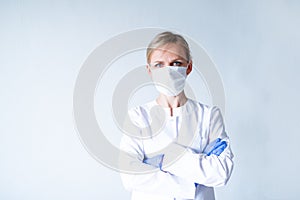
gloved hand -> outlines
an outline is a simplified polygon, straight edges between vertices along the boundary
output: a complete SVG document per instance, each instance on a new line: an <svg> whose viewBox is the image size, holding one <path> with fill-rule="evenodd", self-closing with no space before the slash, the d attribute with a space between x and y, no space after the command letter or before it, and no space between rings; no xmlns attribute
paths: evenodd
<svg viewBox="0 0 300 200"><path fill-rule="evenodd" d="M162 161L163 161L164 154L160 154L158 155L153 157L147 158L145 157L143 161L143 163L148 164L154 167L159 168L161 169L162 165Z"/></svg>
<svg viewBox="0 0 300 200"><path fill-rule="evenodd" d="M220 140L222 139L218 138L209 144L207 146L203 152L204 153L208 156L210 156L212 154L219 156L225 149L227 147L227 143L226 141L222 141Z"/></svg>

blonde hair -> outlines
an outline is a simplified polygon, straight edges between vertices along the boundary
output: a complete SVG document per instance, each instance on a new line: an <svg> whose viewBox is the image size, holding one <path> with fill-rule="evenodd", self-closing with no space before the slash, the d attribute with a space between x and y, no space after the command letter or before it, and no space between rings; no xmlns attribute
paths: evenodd
<svg viewBox="0 0 300 200"><path fill-rule="evenodd" d="M150 62L150 58L153 51L167 44L174 43L179 45L184 49L186 56L187 61L190 61L191 59L190 51L189 46L186 40L181 35L172 33L173 32L165 31L167 32L163 32L155 36L148 46L146 54L148 64Z"/></svg>

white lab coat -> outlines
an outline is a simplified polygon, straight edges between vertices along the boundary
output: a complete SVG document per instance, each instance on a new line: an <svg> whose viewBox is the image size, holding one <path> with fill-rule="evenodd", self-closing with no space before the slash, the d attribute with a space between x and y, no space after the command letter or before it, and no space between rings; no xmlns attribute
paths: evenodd
<svg viewBox="0 0 300 200"><path fill-rule="evenodd" d="M230 148L230 142L225 130L221 113L218 107L211 107L190 99L182 106L177 108L173 108L173 116L170 116L170 108L162 108L167 117L166 123L162 131L158 135L145 139L132 137L124 134L121 140L120 149L130 154L130 159L121 160L134 168L136 165L145 167L145 170L155 168L142 162L145 156L154 153L167 146L178 137L178 131L184 119L189 123L189 119L182 116L187 116L196 120L195 135L192 145L176 162L171 165L162 167L164 171L157 170L151 173L141 174L131 174L121 173L121 178L125 188L131 191L131 200L181 200L185 199L204 200L215 200L213 187L225 185L230 177L233 167L233 155ZM158 106L157 101L152 101L144 105L133 108L129 112L130 118L134 124L141 128L149 126L151 131L151 123L152 121L150 111L153 106ZM213 155L208 156L202 153L206 146L217 137L227 141L228 146L219 156ZM195 188L195 183L199 184Z"/></svg>

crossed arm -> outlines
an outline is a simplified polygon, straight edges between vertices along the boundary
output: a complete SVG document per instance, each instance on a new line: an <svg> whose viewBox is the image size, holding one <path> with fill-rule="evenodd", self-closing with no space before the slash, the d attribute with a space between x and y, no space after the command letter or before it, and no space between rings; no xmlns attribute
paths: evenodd
<svg viewBox="0 0 300 200"><path fill-rule="evenodd" d="M210 138L218 138L206 145L206 147L203 152L199 153L194 152L192 149L188 148L183 149L184 153L178 160L171 165L164 164L171 157L168 152L149 158L147 158L142 150L140 142L136 139L131 138L127 136L121 141L121 149L131 154L131 158L126 160L131 166L138 164L139 167L156 170L155 172L146 174L135 175L123 174L122 179L125 186L130 190L138 190L146 192L152 192L159 194L170 195L187 198L193 198L195 190L194 183L200 184L211 187L221 186L226 184L231 174L233 167L233 155L230 148L230 141L225 131L222 117L219 109L215 107L211 110L209 133ZM183 146L176 144L171 144L179 148L184 148Z"/></svg>

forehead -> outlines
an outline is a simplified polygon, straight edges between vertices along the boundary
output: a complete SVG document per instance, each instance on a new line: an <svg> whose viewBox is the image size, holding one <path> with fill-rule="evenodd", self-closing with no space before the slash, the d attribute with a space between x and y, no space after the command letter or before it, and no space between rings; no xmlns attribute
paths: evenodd
<svg viewBox="0 0 300 200"><path fill-rule="evenodd" d="M164 45L154 50L153 51L150 57L150 60L151 62L160 61L167 59L167 60L174 59L186 59L186 54L185 50L181 45L174 43L171 43Z"/></svg>

